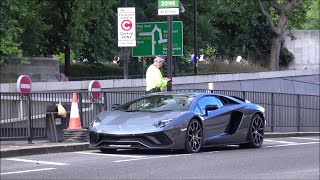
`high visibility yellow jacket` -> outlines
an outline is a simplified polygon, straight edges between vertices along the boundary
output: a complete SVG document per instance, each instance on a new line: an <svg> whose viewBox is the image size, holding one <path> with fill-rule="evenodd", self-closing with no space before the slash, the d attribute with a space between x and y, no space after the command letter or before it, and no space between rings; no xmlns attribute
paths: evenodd
<svg viewBox="0 0 320 180"><path fill-rule="evenodd" d="M161 72L153 63L152 66L151 64L147 70L146 75L146 91L149 91L154 88L159 87L161 91L162 91L165 86L167 86L167 81L163 80L163 77Z"/></svg>

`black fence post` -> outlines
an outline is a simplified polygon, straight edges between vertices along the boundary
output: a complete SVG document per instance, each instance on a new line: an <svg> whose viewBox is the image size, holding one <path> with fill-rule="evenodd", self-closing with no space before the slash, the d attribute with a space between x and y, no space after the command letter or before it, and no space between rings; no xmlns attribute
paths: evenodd
<svg viewBox="0 0 320 180"><path fill-rule="evenodd" d="M271 131L273 134L274 130L274 124L275 116L275 112L274 109L275 111L274 98L274 93L271 93Z"/></svg>
<svg viewBox="0 0 320 180"><path fill-rule="evenodd" d="M301 125L300 110L301 110L300 105L300 95L297 95L297 131L300 132L301 131L300 127Z"/></svg>
<svg viewBox="0 0 320 180"><path fill-rule="evenodd" d="M105 103L103 105L104 109L102 110L107 110L107 93L105 92L103 92L103 96L104 98L103 97L104 101L103 103Z"/></svg>
<svg viewBox="0 0 320 180"><path fill-rule="evenodd" d="M83 93L79 92L79 112L82 128L84 124L82 123L84 122L83 117L83 113L82 108L83 110L82 106L83 108L82 101L82 94Z"/></svg>
<svg viewBox="0 0 320 180"><path fill-rule="evenodd" d="M31 96L30 98L31 94L29 93L27 94L28 110L28 144L32 144L32 135L33 137L32 129L32 125L31 110L31 104L32 106L31 100Z"/></svg>

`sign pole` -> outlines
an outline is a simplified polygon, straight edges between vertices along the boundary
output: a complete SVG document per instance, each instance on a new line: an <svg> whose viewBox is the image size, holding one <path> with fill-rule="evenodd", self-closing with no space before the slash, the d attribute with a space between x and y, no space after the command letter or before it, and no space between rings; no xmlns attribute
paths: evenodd
<svg viewBox="0 0 320 180"><path fill-rule="evenodd" d="M128 79L128 49L129 48L125 47L125 59L123 67L124 77L124 79ZM125 0L124 5L124 7L127 7L127 0Z"/></svg>
<svg viewBox="0 0 320 180"><path fill-rule="evenodd" d="M32 126L33 122L32 124L31 112L32 114L31 105L31 94L29 93L27 94L28 110L28 144L32 144L33 133Z"/></svg>
<svg viewBox="0 0 320 180"><path fill-rule="evenodd" d="M194 75L198 75L198 53L197 48L198 50L197 39L197 0L193 0L194 2Z"/></svg>
<svg viewBox="0 0 320 180"><path fill-rule="evenodd" d="M125 49L125 62L123 67L124 73L124 79L128 79L129 72L128 71L128 66L129 62L128 64L129 58L128 50L129 51L128 47L127 46Z"/></svg>
<svg viewBox="0 0 320 180"><path fill-rule="evenodd" d="M167 43L167 72L168 78L172 78L172 30L173 16L169 15L168 17L167 15L167 28L168 32ZM172 83L168 83L167 87L167 91L172 91Z"/></svg>

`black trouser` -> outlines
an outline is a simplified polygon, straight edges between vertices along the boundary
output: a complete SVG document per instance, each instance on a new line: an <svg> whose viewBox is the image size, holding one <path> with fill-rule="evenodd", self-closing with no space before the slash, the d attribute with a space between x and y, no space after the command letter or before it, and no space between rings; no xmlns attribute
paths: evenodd
<svg viewBox="0 0 320 180"><path fill-rule="evenodd" d="M146 91L146 94L158 92L161 92L160 88L158 87L154 88L150 89L152 90Z"/></svg>

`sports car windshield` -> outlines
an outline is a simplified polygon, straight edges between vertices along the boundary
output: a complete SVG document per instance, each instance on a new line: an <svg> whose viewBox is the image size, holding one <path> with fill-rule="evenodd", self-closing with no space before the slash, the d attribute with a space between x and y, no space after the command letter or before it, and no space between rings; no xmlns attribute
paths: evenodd
<svg viewBox="0 0 320 180"><path fill-rule="evenodd" d="M118 107L116 110L127 111L127 112L140 111L153 111L157 112L162 111L186 110L188 110L188 109L194 98L193 96L181 95L151 95L153 96L148 96L135 100L129 102Z"/></svg>

